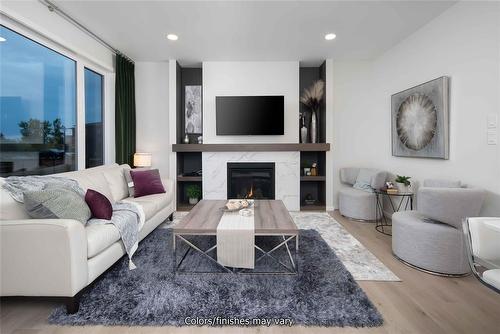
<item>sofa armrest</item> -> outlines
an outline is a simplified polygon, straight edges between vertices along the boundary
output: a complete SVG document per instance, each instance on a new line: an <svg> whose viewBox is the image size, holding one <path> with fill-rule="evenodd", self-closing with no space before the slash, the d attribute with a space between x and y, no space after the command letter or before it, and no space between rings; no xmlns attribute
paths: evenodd
<svg viewBox="0 0 500 334"><path fill-rule="evenodd" d="M474 188L444 188L420 187L417 194L417 210L426 217L442 222L462 230L462 222L464 218L478 216L486 194L483 190Z"/></svg>
<svg viewBox="0 0 500 334"><path fill-rule="evenodd" d="M165 190L167 193L171 191L173 192L175 189L174 187L175 185L173 180L168 178L161 178L161 180Z"/></svg>
<svg viewBox="0 0 500 334"><path fill-rule="evenodd" d="M67 219L28 219L24 220L8 220L0 221L0 296L55 296L72 297L88 284L87 244L87 238L84 226L78 221Z"/></svg>

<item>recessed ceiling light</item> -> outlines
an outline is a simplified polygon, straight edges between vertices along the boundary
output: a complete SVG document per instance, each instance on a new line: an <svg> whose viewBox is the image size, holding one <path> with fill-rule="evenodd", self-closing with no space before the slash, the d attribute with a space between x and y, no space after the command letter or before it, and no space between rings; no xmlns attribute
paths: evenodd
<svg viewBox="0 0 500 334"><path fill-rule="evenodd" d="M0 42L5 42L6 40L6 39L0 36Z"/></svg>
<svg viewBox="0 0 500 334"><path fill-rule="evenodd" d="M174 34L168 34L167 36L167 40L168 39L172 41L174 41L178 40L178 36Z"/></svg>
<svg viewBox="0 0 500 334"><path fill-rule="evenodd" d="M336 38L336 35L333 33L329 33L327 34L326 34L324 38L326 39L324 40L332 40Z"/></svg>

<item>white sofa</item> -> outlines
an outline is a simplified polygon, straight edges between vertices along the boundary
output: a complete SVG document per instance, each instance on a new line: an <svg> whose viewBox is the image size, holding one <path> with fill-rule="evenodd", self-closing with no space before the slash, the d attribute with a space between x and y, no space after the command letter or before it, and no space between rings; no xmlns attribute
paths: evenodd
<svg viewBox="0 0 500 334"><path fill-rule="evenodd" d="M9 194L2 188L0 192L0 252L1 256L0 279L0 296L48 296L67 297L68 312L73 313L77 311L79 292L87 286L125 254L125 250L118 231L112 224L85 226L76 221L67 219L30 219L22 204L15 202ZM100 192L114 202L125 199L139 203L145 211L146 221L140 232L140 241L173 214L175 209L174 200L174 185L172 180L162 178L166 193L134 198L129 196L125 173L130 166L113 164L80 171L56 174L76 180L85 190L90 188ZM0 184L4 182L0 177Z"/></svg>

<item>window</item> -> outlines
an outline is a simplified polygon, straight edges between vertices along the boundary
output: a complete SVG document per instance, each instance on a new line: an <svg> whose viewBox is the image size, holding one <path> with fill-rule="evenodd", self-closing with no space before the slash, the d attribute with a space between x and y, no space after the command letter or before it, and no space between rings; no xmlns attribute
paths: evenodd
<svg viewBox="0 0 500 334"><path fill-rule="evenodd" d="M0 25L0 71L1 75L0 84L0 176L16 175L47 174L75 170L77 162L76 155L76 62L69 58L5 27Z"/></svg>
<svg viewBox="0 0 500 334"><path fill-rule="evenodd" d="M104 164L104 156L103 151L104 147L103 116L103 76L87 68L84 69L85 93L85 141L86 153L85 164L87 168L98 166Z"/></svg>

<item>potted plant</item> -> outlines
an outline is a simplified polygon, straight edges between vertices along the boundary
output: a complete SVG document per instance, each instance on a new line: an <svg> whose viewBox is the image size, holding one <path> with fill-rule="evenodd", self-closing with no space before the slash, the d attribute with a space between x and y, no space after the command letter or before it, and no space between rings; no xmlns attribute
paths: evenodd
<svg viewBox="0 0 500 334"><path fill-rule="evenodd" d="M305 162L303 162L302 161L301 166L303 170L303 174L304 176L308 176L311 175L311 166Z"/></svg>
<svg viewBox="0 0 500 334"><path fill-rule="evenodd" d="M405 176L397 175L396 179L395 180L396 186L399 192L404 193L409 192L409 186L411 185L410 180L411 177L407 176Z"/></svg>
<svg viewBox="0 0 500 334"><path fill-rule="evenodd" d="M198 203L199 199L201 196L201 187L198 185L194 184L186 187L186 192L189 202L189 204L194 205Z"/></svg>

